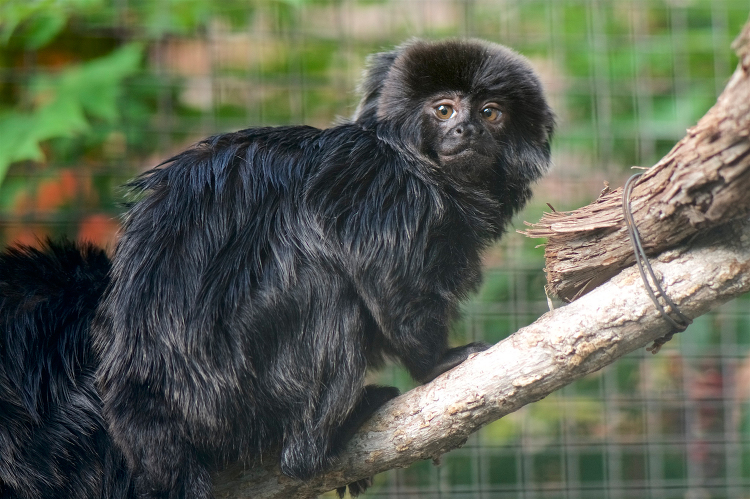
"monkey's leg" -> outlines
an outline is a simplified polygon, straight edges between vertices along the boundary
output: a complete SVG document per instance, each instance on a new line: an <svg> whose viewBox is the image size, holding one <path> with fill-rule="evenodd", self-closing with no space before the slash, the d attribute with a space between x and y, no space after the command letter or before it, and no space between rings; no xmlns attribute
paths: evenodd
<svg viewBox="0 0 750 499"><path fill-rule="evenodd" d="M334 447L336 451L342 450L354 434L365 421L384 404L388 401L398 396L400 392L398 388L389 386L367 385L364 389L360 400L344 423L339 429L336 434Z"/></svg>
<svg viewBox="0 0 750 499"><path fill-rule="evenodd" d="M280 461L281 470L285 475L305 480L323 472L332 464L336 454L342 448L346 438L351 436L356 429L354 424L363 422L372 411L361 409L357 406L351 420L347 419L347 414L352 405L352 401L357 399L356 390L352 391L352 386L344 387L345 382L341 380L335 381L329 379L314 403L287 415L284 427L284 437ZM321 387L310 386L308 391L312 393ZM353 385L361 384L361 380L350 380Z"/></svg>
<svg viewBox="0 0 750 499"><path fill-rule="evenodd" d="M282 449L280 459L281 470L285 475L302 479L308 479L322 472L330 466L339 448L340 427L347 425L347 416L356 405L364 378L366 366L363 361L361 366L344 366L343 362L337 365L342 366L334 375L334 369L329 369L323 383L298 383L299 395L294 397L300 401L284 415ZM349 358L350 363L355 364L353 360ZM305 379L298 375L296 379Z"/></svg>
<svg viewBox="0 0 750 499"><path fill-rule="evenodd" d="M277 383L286 389L295 388L289 399L296 400L285 417L281 461L282 473L305 480L329 468L337 454L357 429L378 407L398 393L394 388L378 387L364 387L367 364L366 348L374 326L363 308L354 291L341 280L336 279L326 287L308 287L330 295L326 297L312 296L308 303L317 308L305 314L309 321L301 325L300 335L308 340L287 343L282 355L277 360L279 367L273 372L286 372L287 379L293 373L294 385L290 385L286 378ZM327 305L325 310L316 309L323 304Z"/></svg>

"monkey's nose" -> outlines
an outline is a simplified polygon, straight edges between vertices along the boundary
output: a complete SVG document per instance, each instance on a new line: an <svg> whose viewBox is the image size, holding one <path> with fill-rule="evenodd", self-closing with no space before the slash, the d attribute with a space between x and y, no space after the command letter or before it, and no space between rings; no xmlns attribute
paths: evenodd
<svg viewBox="0 0 750 499"><path fill-rule="evenodd" d="M470 123L466 123L458 125L454 128L453 133L456 135L462 136L465 138L471 137L474 135L481 135L483 132L483 130Z"/></svg>

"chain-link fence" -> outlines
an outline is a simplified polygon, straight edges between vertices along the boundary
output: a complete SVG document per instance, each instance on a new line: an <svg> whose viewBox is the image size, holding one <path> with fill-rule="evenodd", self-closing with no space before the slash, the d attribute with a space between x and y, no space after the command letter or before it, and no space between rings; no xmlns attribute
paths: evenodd
<svg viewBox="0 0 750 499"><path fill-rule="evenodd" d="M554 169L536 188L534 200L517 220L537 221L548 203L558 210L576 208L596 198L605 180L621 186L632 165L652 166L713 103L737 64L730 45L750 13L750 0L467 0L463 1L187 0L13 0L0 3L0 234L5 242L66 234L112 246L120 208L120 183L207 135L251 126L302 123L323 127L354 111L355 89L366 55L413 37L472 36L506 44L527 56L541 75L558 117L559 128L553 145ZM489 426L435 466L430 461L377 476L369 497L522 498L750 498L750 314L745 297L699 319L654 357L643 350ZM497 342L547 311L541 244L511 231L487 256L486 283L454 329L456 342L480 339ZM377 378L405 389L412 386L404 372L394 366Z"/></svg>

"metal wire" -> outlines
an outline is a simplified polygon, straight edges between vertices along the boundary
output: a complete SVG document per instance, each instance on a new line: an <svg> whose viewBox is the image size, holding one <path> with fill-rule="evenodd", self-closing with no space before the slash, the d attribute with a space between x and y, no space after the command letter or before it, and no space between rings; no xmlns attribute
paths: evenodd
<svg viewBox="0 0 750 499"><path fill-rule="evenodd" d="M642 173L636 173L627 180L623 190L622 206L627 229L634 251L636 263L648 294L660 313L674 329L668 334L656 339L651 347L646 349L657 354L661 347L672 338L675 333L684 331L693 321L683 314L678 307L666 294L659 283L649 262L633 217L630 197L633 189ZM646 276L647 271L659 296L661 296L677 319L671 317L660 303Z"/></svg>

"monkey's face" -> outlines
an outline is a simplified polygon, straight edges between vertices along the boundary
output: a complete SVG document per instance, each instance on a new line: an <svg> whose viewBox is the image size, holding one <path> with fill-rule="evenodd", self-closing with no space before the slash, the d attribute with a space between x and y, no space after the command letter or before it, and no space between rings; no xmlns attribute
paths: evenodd
<svg viewBox="0 0 750 499"><path fill-rule="evenodd" d="M554 127L554 117L545 100L541 86L531 67L524 58L502 46L474 40L451 40L440 42L411 41L392 52L374 55L362 86L364 96L354 119L364 126L382 126L381 136L391 138L395 137L457 179L469 181L477 188L496 190L506 186L526 193L527 186L547 169L549 160L549 143Z"/></svg>
<svg viewBox="0 0 750 499"><path fill-rule="evenodd" d="M480 169L493 165L500 152L500 139L503 133L504 113L502 104L492 99L452 92L439 94L434 98L428 99L423 108L422 139L422 153L430 157L439 164L459 172Z"/></svg>

